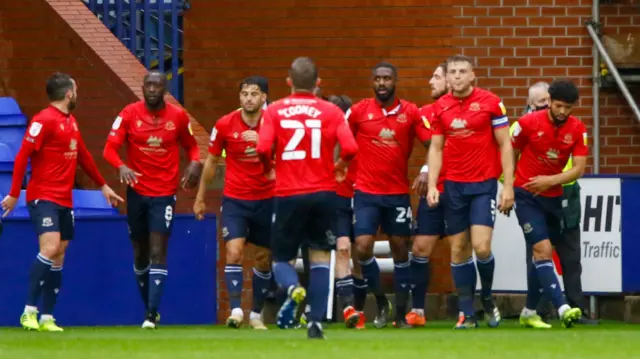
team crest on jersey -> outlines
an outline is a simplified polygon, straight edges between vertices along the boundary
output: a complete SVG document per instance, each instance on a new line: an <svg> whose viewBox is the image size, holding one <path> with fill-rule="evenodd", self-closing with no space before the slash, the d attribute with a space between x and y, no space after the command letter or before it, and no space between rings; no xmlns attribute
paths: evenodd
<svg viewBox="0 0 640 359"><path fill-rule="evenodd" d="M41 131L42 127L42 124L38 122L33 122L29 130L29 134L33 137L34 137L38 136Z"/></svg>
<svg viewBox="0 0 640 359"><path fill-rule="evenodd" d="M566 144L570 144L573 140L572 136L570 135L572 134L569 134L565 135L564 139L564 143Z"/></svg>
<svg viewBox="0 0 640 359"><path fill-rule="evenodd" d="M149 146L150 147L159 147L161 146L163 141L162 138L161 138L154 136L150 136L147 141L147 143Z"/></svg>
<svg viewBox="0 0 640 359"><path fill-rule="evenodd" d="M467 121L463 119L456 118L451 122L450 127L453 129L464 129L467 125Z"/></svg>
<svg viewBox="0 0 640 359"><path fill-rule="evenodd" d="M69 146L70 150L75 151L77 150L77 140L75 139L71 139L70 144Z"/></svg>
<svg viewBox="0 0 640 359"><path fill-rule="evenodd" d="M480 104L478 102L474 102L470 104L469 109L471 111L479 111L480 109Z"/></svg>
<svg viewBox="0 0 640 359"><path fill-rule="evenodd" d="M557 160L559 156L559 152L557 150L553 149L549 149L546 154L549 159L553 160Z"/></svg>
<svg viewBox="0 0 640 359"><path fill-rule="evenodd" d="M405 114L401 114L396 118L397 122L402 123L406 123L407 121L406 115Z"/></svg>
<svg viewBox="0 0 640 359"><path fill-rule="evenodd" d="M381 130L379 134L379 137L383 139L393 139L395 135L395 131L385 128Z"/></svg>
<svg viewBox="0 0 640 359"><path fill-rule="evenodd" d="M173 121L168 121L165 126L165 129L169 131L172 131L176 129L175 124L174 125Z"/></svg>

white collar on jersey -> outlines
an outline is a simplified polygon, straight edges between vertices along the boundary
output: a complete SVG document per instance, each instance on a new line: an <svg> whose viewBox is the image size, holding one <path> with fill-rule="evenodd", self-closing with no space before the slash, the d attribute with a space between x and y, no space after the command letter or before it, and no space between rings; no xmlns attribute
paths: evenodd
<svg viewBox="0 0 640 359"><path fill-rule="evenodd" d="M266 110L268 105L267 104L266 102L265 102L262 107L263 110Z"/></svg>
<svg viewBox="0 0 640 359"><path fill-rule="evenodd" d="M398 104L396 107L391 110L392 111L387 112L386 109L382 108L382 112L384 115L385 116L390 116L397 115L399 112L401 108L401 104Z"/></svg>

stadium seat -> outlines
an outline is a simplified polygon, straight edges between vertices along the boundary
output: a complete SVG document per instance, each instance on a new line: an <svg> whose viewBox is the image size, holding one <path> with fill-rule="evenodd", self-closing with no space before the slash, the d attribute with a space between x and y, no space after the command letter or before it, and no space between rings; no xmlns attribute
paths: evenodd
<svg viewBox="0 0 640 359"><path fill-rule="evenodd" d="M75 216L93 216L116 215L118 214L117 209L113 208L105 199L100 190L73 190L73 207Z"/></svg>
<svg viewBox="0 0 640 359"><path fill-rule="evenodd" d="M14 155L10 148L5 143L0 143L0 172L11 172L13 168L14 159Z"/></svg>
<svg viewBox="0 0 640 359"><path fill-rule="evenodd" d="M28 122L26 117L22 112L14 99L9 97L0 97L0 138L5 145L7 145L14 155L17 154L27 127Z"/></svg>

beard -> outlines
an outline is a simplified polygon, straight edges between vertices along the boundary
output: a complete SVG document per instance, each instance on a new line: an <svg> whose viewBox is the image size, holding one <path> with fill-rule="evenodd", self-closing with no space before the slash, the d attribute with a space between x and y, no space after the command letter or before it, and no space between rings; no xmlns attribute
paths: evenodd
<svg viewBox="0 0 640 359"><path fill-rule="evenodd" d="M389 88L385 89L387 90L386 94L382 94L382 95L377 92L377 90L374 90L375 96L380 102L385 102L395 97L395 87L393 88Z"/></svg>
<svg viewBox="0 0 640 359"><path fill-rule="evenodd" d="M77 102L75 97L71 99L70 100L67 106L68 111L71 112L76 108Z"/></svg>

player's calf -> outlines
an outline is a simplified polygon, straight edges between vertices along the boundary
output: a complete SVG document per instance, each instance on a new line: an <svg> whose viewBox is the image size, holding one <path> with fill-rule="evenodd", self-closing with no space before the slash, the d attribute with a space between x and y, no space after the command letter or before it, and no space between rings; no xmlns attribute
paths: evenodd
<svg viewBox="0 0 640 359"><path fill-rule="evenodd" d="M383 320L391 313L391 306L386 296L382 291L380 287L380 268L373 254L374 238L372 235L362 235L357 237L356 236L355 245L358 259L362 274L367 286L367 289L375 295L376 302L378 309L378 315L379 321L375 321L377 327L382 327L386 326L387 320Z"/></svg>
<svg viewBox="0 0 640 359"><path fill-rule="evenodd" d="M253 270L252 284L253 300L252 310L250 314L249 323L252 328L261 330L265 330L267 329L262 320L261 315L266 299L267 294L271 286L272 274L270 270L270 252L267 248L257 247L255 255L256 261Z"/></svg>
<svg viewBox="0 0 640 359"><path fill-rule="evenodd" d="M146 319L142 327L149 329L153 329L157 326L158 311L168 273L166 262L166 254L168 242L168 235L160 233L153 232L149 234L150 242L150 256L149 285L149 304Z"/></svg>
<svg viewBox="0 0 640 359"><path fill-rule="evenodd" d="M226 256L226 263L224 271L225 282L229 297L231 312L230 316L226 319L226 326L233 328L239 328L243 322L244 316L241 306L241 298L243 286L243 270L242 263L246 238L235 238L225 242Z"/></svg>
<svg viewBox="0 0 640 359"><path fill-rule="evenodd" d="M390 244L392 255L394 262L394 281L395 297L396 301L395 306L395 321L394 326L398 328L403 327L407 327L405 316L407 313L407 306L411 289L411 271L409 259L409 237L399 236L390 236Z"/></svg>
<svg viewBox="0 0 640 359"><path fill-rule="evenodd" d="M411 275L412 299L412 311L405 316L407 323L413 326L425 326L426 320L424 311L425 305L425 298L428 288L430 277L429 259L439 237L438 235L416 235L413 242L411 264L410 263Z"/></svg>

